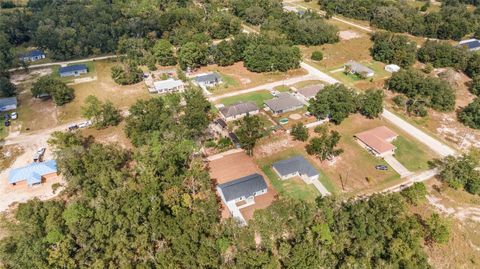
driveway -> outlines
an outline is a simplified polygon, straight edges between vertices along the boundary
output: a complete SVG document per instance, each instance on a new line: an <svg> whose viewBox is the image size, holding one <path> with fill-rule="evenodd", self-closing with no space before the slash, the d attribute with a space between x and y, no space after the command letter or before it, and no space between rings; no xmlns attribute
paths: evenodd
<svg viewBox="0 0 480 269"><path fill-rule="evenodd" d="M404 178L414 174L410 171L404 166L392 155L388 155L384 157L384 160L399 174L401 178Z"/></svg>

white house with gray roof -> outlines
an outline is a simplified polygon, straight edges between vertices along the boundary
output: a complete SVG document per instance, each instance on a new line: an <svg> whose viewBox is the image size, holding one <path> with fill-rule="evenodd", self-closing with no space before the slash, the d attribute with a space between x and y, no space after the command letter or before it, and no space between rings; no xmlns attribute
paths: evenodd
<svg viewBox="0 0 480 269"><path fill-rule="evenodd" d="M373 70L355 61L351 60L345 64L345 70L350 73L355 74L356 74L365 78L369 78L374 76L374 74L375 74Z"/></svg>
<svg viewBox="0 0 480 269"><path fill-rule="evenodd" d="M222 79L220 75L218 73L212 72L211 73L207 73L199 74L194 77L193 78L193 82L199 86L203 88L206 88L213 87L221 83L222 83Z"/></svg>
<svg viewBox="0 0 480 269"><path fill-rule="evenodd" d="M294 177L299 177L307 184L313 184L317 189L322 196L330 195L330 192L320 183L319 178L320 174L304 157L300 156L295 156L288 159L283 160L273 163L272 168L282 180L287 180Z"/></svg>
<svg viewBox="0 0 480 269"><path fill-rule="evenodd" d="M178 92L182 92L184 89L184 84L181 80L177 80L172 78L170 78L166 80L155 81L152 88L148 88L151 93L165 93Z"/></svg>
<svg viewBox="0 0 480 269"><path fill-rule="evenodd" d="M268 100L265 101L265 105L274 113L272 114L279 114L287 112L296 110L302 108L304 104L298 99L296 97L289 93L280 93L277 97L272 99Z"/></svg>
<svg viewBox="0 0 480 269"><path fill-rule="evenodd" d="M225 106L219 109L221 115L224 120L228 122L228 121L232 121L240 119L246 116L247 115L255 115L259 113L259 109L255 103L253 102L240 102L229 106Z"/></svg>

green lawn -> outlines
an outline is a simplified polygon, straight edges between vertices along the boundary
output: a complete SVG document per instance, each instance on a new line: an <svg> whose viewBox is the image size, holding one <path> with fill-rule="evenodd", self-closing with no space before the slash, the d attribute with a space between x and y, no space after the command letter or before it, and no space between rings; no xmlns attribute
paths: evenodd
<svg viewBox="0 0 480 269"><path fill-rule="evenodd" d="M221 103L225 105L231 105L236 103L241 102L251 101L256 103L258 107L263 107L263 105L264 101L273 98L273 97L270 92L266 90L261 90L263 91L259 91L235 96L229 97L219 100L219 103Z"/></svg>
<svg viewBox="0 0 480 269"><path fill-rule="evenodd" d="M223 74L219 72L216 72L221 76L223 83L223 84L225 87L229 87L231 86L233 87L238 86L238 82L233 78L230 76Z"/></svg>
<svg viewBox="0 0 480 269"><path fill-rule="evenodd" d="M395 156L398 161L411 171L425 170L429 168L428 162L431 158L426 152L421 149L414 143L408 140L401 136L399 136L393 143L397 148L395 152Z"/></svg>

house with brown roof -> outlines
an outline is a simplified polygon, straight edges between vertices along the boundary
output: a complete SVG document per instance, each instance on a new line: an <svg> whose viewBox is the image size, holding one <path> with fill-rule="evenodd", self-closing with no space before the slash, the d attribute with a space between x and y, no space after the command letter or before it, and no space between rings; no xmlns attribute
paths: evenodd
<svg viewBox="0 0 480 269"><path fill-rule="evenodd" d="M399 136L394 132L385 126L381 126L376 128L356 134L354 136L357 142L363 147L373 154L378 157L384 157L388 155L393 155L395 151L396 147L391 143Z"/></svg>

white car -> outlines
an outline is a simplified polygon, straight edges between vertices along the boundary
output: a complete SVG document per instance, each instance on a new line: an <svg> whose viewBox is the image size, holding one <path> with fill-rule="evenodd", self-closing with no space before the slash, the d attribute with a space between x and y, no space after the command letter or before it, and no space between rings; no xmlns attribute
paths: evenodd
<svg viewBox="0 0 480 269"><path fill-rule="evenodd" d="M18 118L18 116L17 112L12 112L11 115L11 119L14 120Z"/></svg>
<svg viewBox="0 0 480 269"><path fill-rule="evenodd" d="M89 119L89 121L86 121L79 124L78 125L79 128L84 128L88 127L92 125L92 123Z"/></svg>

